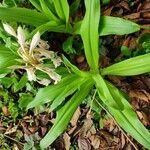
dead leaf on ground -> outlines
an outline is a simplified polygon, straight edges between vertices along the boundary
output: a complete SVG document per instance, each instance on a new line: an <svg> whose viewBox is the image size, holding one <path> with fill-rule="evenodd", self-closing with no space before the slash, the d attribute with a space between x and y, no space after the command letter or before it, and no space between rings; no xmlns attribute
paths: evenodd
<svg viewBox="0 0 150 150"><path fill-rule="evenodd" d="M91 150L91 145L89 140L88 139L79 137L78 140L78 144L79 150Z"/></svg>
<svg viewBox="0 0 150 150"><path fill-rule="evenodd" d="M14 143L13 148L12 150L19 150L18 146L15 144Z"/></svg>
<svg viewBox="0 0 150 150"><path fill-rule="evenodd" d="M110 16L112 11L114 7L112 6L102 12L103 15L106 16Z"/></svg>
<svg viewBox="0 0 150 150"><path fill-rule="evenodd" d="M10 114L7 107L5 106L2 107L2 111L4 115L5 117L6 115L6 117L10 115Z"/></svg>
<svg viewBox="0 0 150 150"><path fill-rule="evenodd" d="M146 127L147 126L150 125L150 121L149 121L148 117L144 112L136 111L138 116L139 116L139 118L143 123Z"/></svg>
<svg viewBox="0 0 150 150"><path fill-rule="evenodd" d="M73 127L76 126L78 120L81 114L80 108L78 107L72 118L70 122Z"/></svg>
<svg viewBox="0 0 150 150"><path fill-rule="evenodd" d="M19 126L15 126L11 128L6 130L6 132L4 134L8 135L16 132L18 127Z"/></svg>
<svg viewBox="0 0 150 150"><path fill-rule="evenodd" d="M123 133L121 133L121 148L123 149L126 143L126 139Z"/></svg>
<svg viewBox="0 0 150 150"><path fill-rule="evenodd" d="M93 135L89 138L91 142L91 146L92 145L94 149L98 149L100 146L101 141L99 136L97 135Z"/></svg>
<svg viewBox="0 0 150 150"><path fill-rule="evenodd" d="M149 93L144 90L132 90L129 92L129 96L132 98L135 98L146 101L147 102L149 102L150 100L150 93Z"/></svg>
<svg viewBox="0 0 150 150"><path fill-rule="evenodd" d="M88 114L88 116L84 121L83 127L82 128L80 132L80 133L82 136L83 137L90 137L92 133L93 134L96 134L96 130L94 126L93 120L92 119L92 115L90 114Z"/></svg>
<svg viewBox="0 0 150 150"><path fill-rule="evenodd" d="M65 147L66 150L69 150L70 148L71 143L70 140L70 136L66 133L64 133L63 136Z"/></svg>

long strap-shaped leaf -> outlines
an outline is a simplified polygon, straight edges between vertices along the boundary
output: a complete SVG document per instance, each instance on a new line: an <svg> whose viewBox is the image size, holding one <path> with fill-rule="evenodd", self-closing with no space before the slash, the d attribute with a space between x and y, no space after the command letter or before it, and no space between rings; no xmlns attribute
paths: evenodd
<svg viewBox="0 0 150 150"><path fill-rule="evenodd" d="M63 99L67 96L74 92L78 87L77 82L80 86L80 81L82 84L82 78L74 74L70 74L64 78L56 85L51 85L47 87L40 89L37 94L34 100L28 104L27 109L29 109L46 103L51 102L55 99L61 95L61 94L65 89L65 91L62 96L62 98L61 96L58 102L60 102L59 105ZM69 91L68 87L71 86L72 88L73 84L75 86L76 84L76 89L75 87Z"/></svg>
<svg viewBox="0 0 150 150"><path fill-rule="evenodd" d="M98 66L99 57L98 46L99 35L98 34L98 30L100 18L100 1L98 0L85 0L86 12L84 19L81 26L81 36L83 41L85 53L87 61L89 65L92 70L97 70Z"/></svg>
<svg viewBox="0 0 150 150"><path fill-rule="evenodd" d="M90 75L88 73L78 69L75 65L71 64L71 63L64 55L63 57L63 61L66 66L69 67L72 71L73 72L77 75L81 76L82 77L89 77Z"/></svg>
<svg viewBox="0 0 150 150"><path fill-rule="evenodd" d="M38 0L29 0L30 2L37 10L42 11L42 9Z"/></svg>
<svg viewBox="0 0 150 150"><path fill-rule="evenodd" d="M67 23L69 19L69 5L67 0L55 0L53 1L55 8L55 9L57 13L57 14L60 18L62 20Z"/></svg>
<svg viewBox="0 0 150 150"><path fill-rule="evenodd" d="M43 14L36 11L24 8L4 8L0 7L0 20L9 21L13 21L25 23L35 26L38 26L47 22L48 22L48 18Z"/></svg>
<svg viewBox="0 0 150 150"><path fill-rule="evenodd" d="M101 20L99 28L99 32L100 36L111 35L113 34L117 35L121 35L128 34L136 32L140 30L140 25L137 24L131 21L116 17L108 16L105 16L101 17Z"/></svg>
<svg viewBox="0 0 150 150"><path fill-rule="evenodd" d="M102 75L96 74L92 76L94 77L93 78L95 82L97 90L98 90L98 92L100 99L103 99L108 106L111 107L112 107L119 110L123 110L124 108L123 104L122 104L121 100L117 99L117 101L113 99L113 98L104 80L101 76Z"/></svg>
<svg viewBox="0 0 150 150"><path fill-rule="evenodd" d="M6 46L0 46L0 68L1 72L2 70L7 68L7 70L9 66L10 67L14 65L21 64L17 61L15 60L18 59L17 54L16 56L13 52L12 53L10 49L5 47Z"/></svg>
<svg viewBox="0 0 150 150"><path fill-rule="evenodd" d="M48 4L44 1L46 0L39 0L43 11L50 20L53 20L58 21L58 18L54 15L56 14L53 14L47 5Z"/></svg>
<svg viewBox="0 0 150 150"><path fill-rule="evenodd" d="M124 61L122 61L113 65L103 69L102 72L103 75L115 75L126 76L137 75L145 73L149 73L150 71L150 54L146 54L144 55L139 56L132 58L128 59Z"/></svg>
<svg viewBox="0 0 150 150"><path fill-rule="evenodd" d="M136 114L133 110L128 102L122 95L119 91L118 89L108 82L107 81L107 85L112 95L115 100L120 99L124 105L124 109L123 111L117 110L108 106L108 110L109 109L111 113L114 117L119 125L128 133L140 143L146 148L150 149L150 134L149 132L139 120ZM107 103L104 104L107 105ZM103 101L104 103L104 100Z"/></svg>
<svg viewBox="0 0 150 150"><path fill-rule="evenodd" d="M80 88L81 84L83 84L84 83L86 79L84 78L79 78L75 80L71 80L73 81L71 82L67 85L66 86L66 87L61 90L61 91L53 101L53 102L50 107L51 112L52 111L58 107L65 99L66 97L72 94L77 90Z"/></svg>
<svg viewBox="0 0 150 150"><path fill-rule="evenodd" d="M54 21L48 21L50 22L46 22L46 23L39 26L34 30L31 32L28 38L30 38L39 31L41 35L45 33L46 31L59 32L64 33L66 29L66 26L58 23Z"/></svg>
<svg viewBox="0 0 150 150"><path fill-rule="evenodd" d="M101 16L99 28L99 36L112 35L123 35L132 33L136 32L140 30L140 25L137 24L131 21L116 17L108 16ZM80 31L81 27L82 21L77 22L74 26L74 34L81 34L81 29Z"/></svg>
<svg viewBox="0 0 150 150"><path fill-rule="evenodd" d="M75 93L69 101L57 112L57 116L54 124L50 131L47 134L41 141L40 144L41 148L46 148L51 144L54 142L54 141L66 128L73 115L77 108L80 104L85 98L88 94L93 84L91 81L86 81L81 87L79 91Z"/></svg>

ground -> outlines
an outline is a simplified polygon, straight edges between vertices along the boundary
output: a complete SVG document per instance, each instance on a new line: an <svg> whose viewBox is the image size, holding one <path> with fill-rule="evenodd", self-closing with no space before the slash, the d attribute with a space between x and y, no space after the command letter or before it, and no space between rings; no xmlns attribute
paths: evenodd
<svg viewBox="0 0 150 150"><path fill-rule="evenodd" d="M86 150L96 149L107 150L130 150L135 149L140 150L144 148L122 130L117 124L114 119L102 105L100 109L93 105L92 101L96 101L97 97L93 89L90 96L85 100L88 101L88 105L84 103L78 108L66 130L48 149L54 149L59 150L68 149L77 150L75 149ZM26 87L20 91L16 92L14 91L7 81L4 83L1 82L0 89L1 110L0 117L0 149L4 150L15 149L13 150L23 149L23 146L26 142L26 147L32 147L38 145L39 141L47 132L51 127L54 121L56 115L55 112L49 112L49 107L48 105L35 109L26 112L22 105L22 104L27 98L35 96L37 89L40 85L36 83L27 83ZM101 66L105 67L118 61L135 56L146 53L146 49L141 46L138 40L144 33L150 33L146 28L150 25L150 0L112 0L110 4L104 5L102 7L102 14L105 15L117 16L123 18L131 20L143 26L143 29L139 32L124 36L106 36L101 38L102 60ZM131 104L136 112L139 118L147 129L150 129L150 78L149 73L145 75L130 77L119 77L107 76L108 80L115 84L120 89L129 95ZM56 33L46 37L47 40L51 41L51 48L56 50L60 54L68 55L62 51L62 44L68 36ZM70 56L71 61L80 68L84 70L88 69L83 52L79 52ZM23 73L18 71L13 74L19 79ZM23 100L19 98L24 92ZM82 15L82 6L81 9L78 15Z"/></svg>

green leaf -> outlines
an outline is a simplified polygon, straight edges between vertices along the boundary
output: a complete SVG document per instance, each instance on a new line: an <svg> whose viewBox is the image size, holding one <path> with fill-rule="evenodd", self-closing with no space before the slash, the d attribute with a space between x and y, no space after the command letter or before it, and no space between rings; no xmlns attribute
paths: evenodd
<svg viewBox="0 0 150 150"><path fill-rule="evenodd" d="M4 46L0 46L0 70L6 69L8 67L15 65L17 65L19 63L15 60L18 58L16 54L15 56L15 54L11 52L12 51Z"/></svg>
<svg viewBox="0 0 150 150"><path fill-rule="evenodd" d="M149 43L150 43L150 33L145 33L143 34L139 37L138 42L139 44L143 44L144 42Z"/></svg>
<svg viewBox="0 0 150 150"><path fill-rule="evenodd" d="M20 90L24 87L25 87L25 86L28 81L27 74L24 74L21 78L19 82L18 83L14 85L14 92L18 92Z"/></svg>
<svg viewBox="0 0 150 150"><path fill-rule="evenodd" d="M71 64L67 58L63 55L63 60L64 64L72 70L75 74L80 76L83 77L88 77L91 75L86 72L79 70L75 65Z"/></svg>
<svg viewBox="0 0 150 150"><path fill-rule="evenodd" d="M27 106L33 99L32 95L28 93L25 93L21 94L21 95L19 99L19 108L23 109L27 107Z"/></svg>
<svg viewBox="0 0 150 150"><path fill-rule="evenodd" d="M42 9L38 0L29 0L30 2L37 10L42 11Z"/></svg>
<svg viewBox="0 0 150 150"><path fill-rule="evenodd" d="M66 52L68 54L75 54L76 52L76 51L73 47L73 45L74 37L72 36L68 38L67 39L63 44L63 48L64 52Z"/></svg>
<svg viewBox="0 0 150 150"><path fill-rule="evenodd" d="M17 104L12 101L10 101L9 104L8 109L10 113L12 118L15 120L16 120L16 119L19 114L19 109L17 105Z"/></svg>
<svg viewBox="0 0 150 150"><path fill-rule="evenodd" d="M50 107L51 112L52 111L58 107L65 99L66 97L72 94L78 89L80 88L81 84L85 82L86 79L84 78L79 78L75 80L71 80L73 81L69 84L65 86L67 87L65 87L61 90L61 94L60 92L55 99L53 101Z"/></svg>
<svg viewBox="0 0 150 150"><path fill-rule="evenodd" d="M81 30L81 36L83 41L85 53L87 61L91 69L96 70L98 69L99 54L98 51L98 42L99 40L98 31L100 16L100 4L99 0L85 0L86 12L84 19L82 23Z"/></svg>
<svg viewBox="0 0 150 150"><path fill-rule="evenodd" d="M48 20L48 18L43 14L36 11L24 8L4 8L0 7L0 20L11 22L12 21L26 23L34 26L38 26L47 22Z"/></svg>
<svg viewBox="0 0 150 150"><path fill-rule="evenodd" d="M3 0L2 4L3 4L4 7L15 7L16 6L16 2L13 0Z"/></svg>
<svg viewBox="0 0 150 150"><path fill-rule="evenodd" d="M0 81L1 85L2 85L6 88L10 88L10 87L13 83L13 79L9 77L4 77L0 79Z"/></svg>
<svg viewBox="0 0 150 150"><path fill-rule="evenodd" d="M70 16L73 16L77 11L77 10L79 7L81 0L77 0L73 1L73 2L70 7Z"/></svg>
<svg viewBox="0 0 150 150"><path fill-rule="evenodd" d="M102 0L102 4L106 5L106 4L110 3L110 0Z"/></svg>
<svg viewBox="0 0 150 150"><path fill-rule="evenodd" d="M121 53L125 56L131 56L131 50L127 47L123 45L121 48Z"/></svg>
<svg viewBox="0 0 150 150"><path fill-rule="evenodd" d="M68 0L55 0L53 1L55 8L55 9L57 13L57 14L60 18L62 20L66 22L67 23L69 19L69 5L67 1Z"/></svg>
<svg viewBox="0 0 150 150"><path fill-rule="evenodd" d="M126 76L137 75L145 73L149 73L150 71L150 54L145 54L145 55L134 57L120 62L103 69L101 73L103 74L101 75L113 75Z"/></svg>
<svg viewBox="0 0 150 150"><path fill-rule="evenodd" d="M140 30L140 26L139 25L135 23L121 18L108 16L103 16L100 21L101 21L99 28L99 32L100 36L111 35L111 34L120 35L128 34L136 32Z"/></svg>
<svg viewBox="0 0 150 150"><path fill-rule="evenodd" d="M123 111L117 110L113 108L108 106L106 102L105 105L107 105L111 113L114 117L118 124L128 133L141 144L145 147L145 148L150 149L150 143L149 138L150 140L150 134L149 132L139 120L136 114L133 110L131 106L128 102L122 95L117 88L108 82L107 81L107 85L114 99L117 100L117 99L121 100L124 106L124 110Z"/></svg>
<svg viewBox="0 0 150 150"><path fill-rule="evenodd" d="M32 32L31 33L28 37L28 39L32 37L37 31L39 31L41 35L47 31L60 32L65 32L65 30L66 30L64 25L61 25L54 21L48 21L50 22L46 22L46 23L39 26Z"/></svg>
<svg viewBox="0 0 150 150"><path fill-rule="evenodd" d="M51 20L59 21L57 20L59 19L55 16L56 15L52 13L52 12L47 5L47 2L46 4L45 0L39 0L43 11L47 17Z"/></svg>
<svg viewBox="0 0 150 150"><path fill-rule="evenodd" d="M57 112L57 116L55 122L53 126L43 139L41 140L40 144L41 148L46 148L51 144L54 142L54 141L66 128L73 115L77 108L86 97L88 94L93 84L91 81L87 81L81 86L80 90L78 90L66 104Z"/></svg>
<svg viewBox="0 0 150 150"><path fill-rule="evenodd" d="M150 33L145 33L143 34L139 37L138 42L144 49L148 49L145 51L150 51Z"/></svg>
<svg viewBox="0 0 150 150"><path fill-rule="evenodd" d="M65 77L56 85L51 85L46 87L39 90L34 100L30 103L29 104L27 107L27 109L28 109L39 106L45 103L51 102L61 94L63 90L64 91L67 87L68 90L68 85L69 87L73 80L74 81L78 82L78 80L80 81L83 79L79 77L79 76L71 74L69 74L69 75ZM63 99L66 97L60 97Z"/></svg>
<svg viewBox="0 0 150 150"><path fill-rule="evenodd" d="M140 30L140 26L139 25L135 23L121 18L108 16L101 16L99 28L99 36L114 35L123 35L132 33L136 32ZM81 27L82 21L77 22L74 26L74 34L81 34Z"/></svg>
<svg viewBox="0 0 150 150"><path fill-rule="evenodd" d="M111 107L115 108L116 109L123 110L124 108L123 104L122 104L121 100L118 99L116 100L115 101L111 94L103 78L98 74L97 74L92 76L95 82L97 90L98 90L98 92L100 99L102 99L105 104L106 102L108 106Z"/></svg>

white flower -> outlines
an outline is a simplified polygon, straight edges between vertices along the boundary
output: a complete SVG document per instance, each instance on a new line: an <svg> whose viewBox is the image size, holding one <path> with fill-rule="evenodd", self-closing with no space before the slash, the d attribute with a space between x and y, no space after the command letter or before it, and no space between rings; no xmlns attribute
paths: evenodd
<svg viewBox="0 0 150 150"><path fill-rule="evenodd" d="M32 68L26 68L28 79L30 81L36 81L36 79L35 70Z"/></svg>
<svg viewBox="0 0 150 150"><path fill-rule="evenodd" d="M4 30L9 34L15 37L17 37L15 30L8 24L4 23L3 24Z"/></svg>
<svg viewBox="0 0 150 150"><path fill-rule="evenodd" d="M38 83L44 85L44 86L48 86L51 82L51 81L47 79L43 79L39 81L38 82Z"/></svg>
<svg viewBox="0 0 150 150"><path fill-rule="evenodd" d="M44 72L49 75L49 77L55 81L54 84L56 84L61 80L61 76L60 75L56 73L54 69L51 69L47 67L41 66L43 65L38 65L36 68L36 69L41 71Z"/></svg>
<svg viewBox="0 0 150 150"><path fill-rule="evenodd" d="M54 71L53 69L49 69L47 73L50 77L51 78L55 81L54 84L56 84L61 80L61 76Z"/></svg>
<svg viewBox="0 0 150 150"><path fill-rule="evenodd" d="M18 27L17 32L18 43L19 43L23 51L24 50L25 52L24 45L25 45L25 41L26 37L25 39L25 34L22 28L20 27Z"/></svg>
<svg viewBox="0 0 150 150"><path fill-rule="evenodd" d="M56 57L58 58L53 58L52 61L55 67L56 68L61 65L62 61L60 57Z"/></svg>
<svg viewBox="0 0 150 150"><path fill-rule="evenodd" d="M29 53L32 54L32 50L36 47L37 47L38 43L39 45L40 37L40 33L38 32L33 36L30 46Z"/></svg>
<svg viewBox="0 0 150 150"><path fill-rule="evenodd" d="M61 79L61 76L56 73L55 70L48 67L48 64L44 64L44 60L49 59L53 62L55 68L56 68L60 65L62 61L53 51L49 51L48 49L49 47L46 41L42 41L40 38L40 33L38 32L34 35L31 41L32 42L26 41L26 39L25 34L23 29L19 26L17 30L17 35L13 28L7 24L3 24L5 30L11 35L15 36L17 39L20 46L17 52L22 59L21 59L18 61L25 65L23 66L12 66L15 67L18 69L25 69L27 72L28 80L31 81L36 81L36 80L40 83L36 78L35 71L38 70L39 70L47 74L50 78L54 80L56 82L53 84L57 84ZM50 80L46 79L41 80L41 81L42 84L47 85L50 83Z"/></svg>

